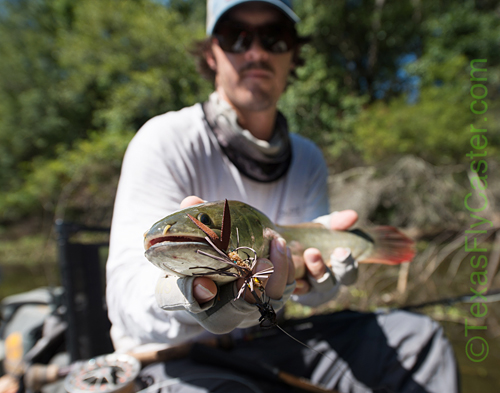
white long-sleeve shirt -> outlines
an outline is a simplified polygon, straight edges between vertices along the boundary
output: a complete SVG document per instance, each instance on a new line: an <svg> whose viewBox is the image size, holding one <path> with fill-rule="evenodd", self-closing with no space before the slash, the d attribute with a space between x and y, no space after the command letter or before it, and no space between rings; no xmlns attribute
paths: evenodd
<svg viewBox="0 0 500 393"><path fill-rule="evenodd" d="M187 195L195 195L207 201L222 200L238 200L249 204L264 212L275 222L281 224L290 224L308 221L328 213L327 178L327 169L320 150L310 141L298 135L291 134L292 160L288 173L278 180L270 183L260 183L243 176L223 153L215 137L204 120L203 112L200 103L188 108L155 117L146 123L132 140L125 155L115 203L112 225L109 256L107 264L107 304L112 325L111 334L116 349L122 351L152 343L175 344L189 340L203 333L204 329L185 311L163 311L156 303L154 291L160 271L144 257L143 234L154 223L179 208L180 203Z"/></svg>

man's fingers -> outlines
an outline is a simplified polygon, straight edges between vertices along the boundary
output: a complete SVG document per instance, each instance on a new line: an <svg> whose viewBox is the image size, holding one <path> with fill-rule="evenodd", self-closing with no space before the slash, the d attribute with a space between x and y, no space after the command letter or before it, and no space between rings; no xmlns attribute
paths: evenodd
<svg viewBox="0 0 500 393"><path fill-rule="evenodd" d="M306 274L306 267L304 261L303 255L303 251L299 254L293 254L292 258L294 266L295 279L297 279L304 278Z"/></svg>
<svg viewBox="0 0 500 393"><path fill-rule="evenodd" d="M287 281L287 285L288 285L292 284L295 280L296 273L295 270L295 266L290 248L287 247L286 252L287 252L288 272Z"/></svg>
<svg viewBox="0 0 500 393"><path fill-rule="evenodd" d="M293 262L291 257L291 253L286 246L286 241L282 238L276 238L271 243L269 260L260 258L253 272L257 272L272 267L274 271L267 279L262 280L265 290L266 295L271 298L277 300L282 298L286 285L293 283L295 274ZM255 303L255 299L247 288L244 299L250 303ZM260 295L259 291L256 291L259 296ZM239 280L241 283L243 280Z"/></svg>
<svg viewBox="0 0 500 393"><path fill-rule="evenodd" d="M350 285L354 283L357 279L358 273L357 263L354 259L349 248L339 247L333 251L330 257L330 263L331 269L339 282L344 285Z"/></svg>
<svg viewBox="0 0 500 393"><path fill-rule="evenodd" d="M188 196L181 202L180 207L181 209L184 208L195 205L200 204L206 202L200 198L196 196Z"/></svg>
<svg viewBox="0 0 500 393"><path fill-rule="evenodd" d="M304 253L304 262L308 272L310 276L316 280L320 278L324 275L327 270L327 268L324 262L321 254L319 250L315 248L307 248Z"/></svg>
<svg viewBox="0 0 500 393"><path fill-rule="evenodd" d="M211 300L216 296L217 292L217 287L214 281L206 277L198 277L193 280L193 295L196 300L200 305Z"/></svg>
<svg viewBox="0 0 500 393"><path fill-rule="evenodd" d="M343 210L330 215L330 229L335 230L346 230L352 226L358 219L358 215L356 211L352 210Z"/></svg>
<svg viewBox="0 0 500 393"><path fill-rule="evenodd" d="M270 259L274 267L274 272L269 279L266 289L268 296L274 299L280 299L285 289L286 285L292 283L295 275L293 263L291 259L291 253L287 250L286 241L280 237L273 240L270 247Z"/></svg>
<svg viewBox="0 0 500 393"><path fill-rule="evenodd" d="M341 263L345 261L351 254L351 252L350 248L338 247L336 248L335 248L331 256L333 258L338 262Z"/></svg>
<svg viewBox="0 0 500 393"><path fill-rule="evenodd" d="M314 248L306 249L303 255L303 261L306 268L310 277L316 280L322 278L327 270L326 266L319 250ZM302 295L307 293L310 291L311 287L309 283L306 279L302 278L296 280L296 287L293 293L297 295Z"/></svg>

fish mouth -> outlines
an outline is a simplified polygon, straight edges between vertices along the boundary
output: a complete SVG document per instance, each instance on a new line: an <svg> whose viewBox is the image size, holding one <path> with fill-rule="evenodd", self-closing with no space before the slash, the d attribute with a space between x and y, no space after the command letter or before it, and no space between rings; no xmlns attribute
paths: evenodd
<svg viewBox="0 0 500 393"><path fill-rule="evenodd" d="M205 276L221 284L236 280L235 275L228 275L227 272L230 266L217 259L210 258L206 254L210 254L220 258L220 256L209 243L203 237L189 236L172 236L160 236L146 241L145 246L145 257L154 265L170 274L176 275L180 277L192 276L197 274ZM217 271L223 268L225 275ZM233 273L237 273L236 269L232 268ZM199 251L203 251L204 255L200 255Z"/></svg>
<svg viewBox="0 0 500 393"><path fill-rule="evenodd" d="M145 248L146 251L150 249L151 247L160 243L197 243L205 245L210 244L203 238L194 236L170 235L172 236L162 236L151 239L145 242Z"/></svg>

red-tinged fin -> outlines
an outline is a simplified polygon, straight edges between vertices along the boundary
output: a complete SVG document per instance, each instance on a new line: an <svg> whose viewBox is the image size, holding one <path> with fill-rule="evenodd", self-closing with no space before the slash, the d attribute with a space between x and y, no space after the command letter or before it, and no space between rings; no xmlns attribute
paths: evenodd
<svg viewBox="0 0 500 393"><path fill-rule="evenodd" d="M231 232L231 220L230 211L227 199L225 199L224 206L222 223L221 230L220 241L221 239L221 245L219 248L224 251L226 251L229 245Z"/></svg>
<svg viewBox="0 0 500 393"><path fill-rule="evenodd" d="M358 262L363 263L376 263L392 265L400 264L404 262L410 262L416 254L415 246L415 242L397 229L397 228L389 226L380 226L366 231L367 234L373 239L375 246L374 252L368 257Z"/></svg>

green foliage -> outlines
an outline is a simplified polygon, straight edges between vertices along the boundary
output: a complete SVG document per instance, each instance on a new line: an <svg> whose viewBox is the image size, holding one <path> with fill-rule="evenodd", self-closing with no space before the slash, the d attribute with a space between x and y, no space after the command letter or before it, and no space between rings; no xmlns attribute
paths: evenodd
<svg viewBox="0 0 500 393"><path fill-rule="evenodd" d="M498 65L500 61L500 54L498 47L500 40L500 28L498 12L498 1L481 1L465 0L458 2L441 1L424 1L427 16L423 24L424 58L428 61L440 62L458 55L464 55L469 59L488 58L490 64Z"/></svg>
<svg viewBox="0 0 500 393"><path fill-rule="evenodd" d="M89 139L76 142L72 150L60 149L57 158L51 159L38 158L33 163L22 187L13 192L0 195L0 210L3 214L3 220L11 220L18 219L32 210L34 206L41 206L44 210L56 213L56 218L77 219L88 224L109 225L113 200L110 195L114 196L116 189L122 157L129 142L133 135L133 132L111 132L99 133L91 133Z"/></svg>
<svg viewBox="0 0 500 393"><path fill-rule="evenodd" d="M205 2L197 0L171 0L167 2L148 0L0 0L0 187L0 222L4 224L44 211L48 217L56 213L96 222L109 219L122 153L133 132L152 116L206 99L212 87L197 74L189 50L194 40L204 37ZM471 59L488 58L488 125L492 146L499 143L500 112L498 96L500 81L499 23L494 0L451 2L444 0L327 1L311 0L296 3L296 13L301 16L300 32L312 40L301 49L307 64L297 70L298 78L289 86L279 106L287 117L291 130L307 136L323 147L327 157L337 159L337 168L361 164L360 156L373 163L390 155L414 154L436 164L461 162L467 145L469 124L480 121L468 111L470 100L469 63ZM406 74L401 72L402 62L409 54L417 59L405 67ZM412 103L406 98L415 93L417 89L418 100Z"/></svg>
<svg viewBox="0 0 500 393"><path fill-rule="evenodd" d="M488 114L492 120L499 116L498 108L493 105L500 83L500 55L498 49L500 30L494 2L454 2L423 0L418 2L402 1L342 1L328 2L312 0L297 3L297 11L302 18L300 33L311 36L311 44L306 45L302 51L308 63L298 71L299 79L290 86L283 98L281 108L288 118L292 130L306 135L321 145L330 156L346 158L350 154L361 154L371 161L393 154L414 153L434 163L458 162L468 141L466 134L472 118L468 107L471 99L467 97L470 86L468 64L471 59L488 58L488 82L491 87L489 99L492 104ZM409 54L419 57L406 67L406 75L402 75L400 71L404 57ZM413 106L407 98L413 88L420 91L420 100ZM492 134L496 134L498 122L491 121ZM418 78L418 86L412 85L411 77Z"/></svg>
<svg viewBox="0 0 500 393"><path fill-rule="evenodd" d="M409 64L406 68L408 75L418 77L419 98L417 103L411 103L406 95L376 102L364 110L355 123L356 149L361 152L367 161L374 162L394 155L413 154L435 164L445 164L469 161L465 156L470 146L470 125L474 123L477 128L487 128L489 144L488 152L492 157L497 153L500 140L500 128L498 120L500 116L500 107L498 100L500 81L500 57L497 48L499 43L500 31L498 16L491 12L491 4L485 2L479 5L472 1L451 3L443 2L422 2L423 23L421 36L423 53L417 60ZM485 123L482 116L474 115L470 109L470 104L474 100L471 96L470 63L472 59L487 59L487 63L477 63L488 69L486 73L488 81L484 82L488 89L488 112L483 116L489 120Z"/></svg>
<svg viewBox="0 0 500 393"><path fill-rule="evenodd" d="M54 84L59 80L57 62L54 57L54 44L56 35L58 15L56 9L52 8L48 2L38 2L22 0L15 2L2 2L6 9L0 15L0 59L0 132L0 187L4 190L18 186L22 180L18 166L21 162L51 150L50 146L58 142L68 143L71 138L65 130L71 126L71 119L63 115L66 106L61 102ZM75 130L78 137L80 130Z"/></svg>
<svg viewBox="0 0 500 393"><path fill-rule="evenodd" d="M101 150L99 134L104 133L102 140L118 135L126 135L124 141L128 142L130 135L125 130L136 130L152 116L195 103L208 95L210 86L197 75L194 63L188 51L193 39L204 35L202 24L189 19L184 7L181 12L148 0L92 0L81 2L74 0L22 0L14 2L3 0L1 4L0 25L0 119L0 187L5 193L0 196L0 221L13 220L43 207L49 214L55 208L58 193L63 193L72 171L66 167L71 154L80 154L82 168L91 171L93 167L85 167L86 155ZM109 165L111 178L117 177L121 156L111 155L108 162L102 161L103 166ZM78 142L87 139L89 135L94 135L87 142L97 144L94 148ZM106 205L112 203L114 188L110 188ZM90 189L82 194L94 195ZM104 189L108 183L103 177ZM90 199L87 203L89 209L92 204Z"/></svg>
<svg viewBox="0 0 500 393"><path fill-rule="evenodd" d="M54 266L57 262L56 257L56 243L48 240L46 236L38 235L28 235L18 239L0 243L0 267L13 266L26 266L33 267L40 263L53 264Z"/></svg>
<svg viewBox="0 0 500 393"><path fill-rule="evenodd" d="M93 127L117 130L126 128L137 129L146 121L154 115L189 105L206 96L209 90L204 90L202 81L195 71L194 62L190 60L188 51L194 37L204 35L199 25L194 29L184 23L180 15L150 1L95 1L78 2L74 10L74 19L71 30L67 31L60 35L60 62L68 72L64 85L69 94L68 98L76 104L79 97L92 93L95 97L92 123Z"/></svg>
<svg viewBox="0 0 500 393"><path fill-rule="evenodd" d="M368 96L351 93L341 96L337 81L328 74L325 58L322 54L317 53L312 47L308 46L303 51L308 60L307 65L298 70L299 79L295 81L287 90L280 102L280 108L287 117L291 131L299 133L311 139L321 146L330 148L328 152L336 158L353 144L351 129L352 121L361 110L362 105L368 100Z"/></svg>
<svg viewBox="0 0 500 393"><path fill-rule="evenodd" d="M381 101L376 102L361 114L354 127L357 147L363 153L366 160L370 162L376 162L389 156L410 154L418 156L434 164L447 164L463 161L470 138L468 125L473 122L474 116L469 109L470 98L467 86L469 86L466 59L461 57L451 59L438 67L443 76L443 82L439 85L424 86L420 90L420 97L417 103L409 105L407 96L397 97L388 103Z"/></svg>
<svg viewBox="0 0 500 393"><path fill-rule="evenodd" d="M402 22L412 18L415 10L409 1L388 1L380 7L374 2L330 1L313 0L305 2L297 2L297 12L302 18L300 33L311 37L311 43L305 46L303 53L307 61L306 65L298 71L299 79L292 84L282 101L282 110L287 115L293 131L306 135L322 146L327 147L327 152L336 157L355 148L355 143L352 126L354 121L366 103L374 100L382 85L386 86L386 95L396 94L401 88L396 72L400 57L417 49L418 25Z"/></svg>

